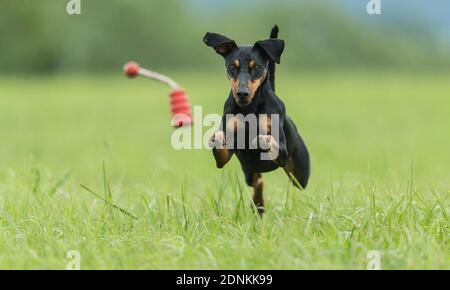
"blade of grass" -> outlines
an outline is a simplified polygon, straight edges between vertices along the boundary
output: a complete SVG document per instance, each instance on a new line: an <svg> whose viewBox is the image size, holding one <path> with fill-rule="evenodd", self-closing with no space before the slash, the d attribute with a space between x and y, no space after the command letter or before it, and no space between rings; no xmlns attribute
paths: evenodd
<svg viewBox="0 0 450 290"><path fill-rule="evenodd" d="M33 195L34 195L38 192L40 185L41 178L40 171L37 169L33 168L32 170L33 180Z"/></svg>
<svg viewBox="0 0 450 290"><path fill-rule="evenodd" d="M111 202L112 202L112 196L111 189L109 183L107 179L106 168L105 162L103 162L102 165L103 175L104 191L105 199L106 199Z"/></svg>
<svg viewBox="0 0 450 290"><path fill-rule="evenodd" d="M100 199L112 207L118 210L124 214L134 219L134 220L138 220L138 218L124 209L118 206L102 197L98 194L84 185L80 184L81 187L87 191L92 194L96 197Z"/></svg>
<svg viewBox="0 0 450 290"><path fill-rule="evenodd" d="M72 170L70 170L59 180L58 181L54 186L49 192L49 195L52 196L56 193L57 190L63 186L70 177L72 174Z"/></svg>

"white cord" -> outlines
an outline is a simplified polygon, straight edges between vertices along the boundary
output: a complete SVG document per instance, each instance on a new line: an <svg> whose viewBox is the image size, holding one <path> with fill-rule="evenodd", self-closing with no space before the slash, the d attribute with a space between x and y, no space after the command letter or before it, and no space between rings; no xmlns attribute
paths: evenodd
<svg viewBox="0 0 450 290"><path fill-rule="evenodd" d="M177 83L172 79L166 76L149 70L142 68L139 69L139 74L146 77L159 81L166 84L173 89L173 88L177 88L179 87Z"/></svg>

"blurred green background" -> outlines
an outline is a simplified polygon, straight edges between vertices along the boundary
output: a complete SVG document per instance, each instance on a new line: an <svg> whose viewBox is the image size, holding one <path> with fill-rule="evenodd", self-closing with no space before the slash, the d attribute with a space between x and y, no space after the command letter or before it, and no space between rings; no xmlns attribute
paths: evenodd
<svg viewBox="0 0 450 290"><path fill-rule="evenodd" d="M234 39L239 43L252 43L259 39L266 38L273 23L280 26L280 35L287 43L283 66L288 69L307 70L328 68L379 67L441 70L450 68L450 21L448 15L450 3L444 0L424 1L382 1L382 14L369 16L366 11L367 0L277 1L273 0L221 1L193 0L178 1L120 0L81 0L82 16L69 16L65 11L68 0L42 0L38 2L30 0L1 0L0 5L0 72L41 73L85 71L113 71L131 58L155 69L177 69L204 70L205 66L217 64L216 56L206 50L201 40L206 31L220 32Z"/></svg>
<svg viewBox="0 0 450 290"><path fill-rule="evenodd" d="M278 1L273 0L217 1L81 0L81 16L69 16L66 11L67 0L0 0L0 218L0 268L66 268L66 251L78 249L82 256L82 268L108 268L295 269L366 269L368 250L382 251L382 269L449 269L450 242L448 206L450 202L450 122L450 0L382 0L382 15L371 16L366 13L367 0ZM234 157L223 170L216 169L210 150L174 150L170 143L171 133L167 87L144 79L130 80L123 76L122 65L129 60L136 60L146 67L170 75L188 90L191 104L202 106L203 114L220 113L229 90L221 58L202 43L206 31L219 32L246 44L267 37L273 24L278 24L287 48L277 69L277 93L285 103L289 115L296 123L311 152L312 174L309 185L303 192L293 189L282 169L264 175L267 212L262 222L254 218L251 209L251 189L246 186L238 161ZM138 217L138 221L132 220L81 188L82 183ZM103 180L103 164L108 168Z"/></svg>

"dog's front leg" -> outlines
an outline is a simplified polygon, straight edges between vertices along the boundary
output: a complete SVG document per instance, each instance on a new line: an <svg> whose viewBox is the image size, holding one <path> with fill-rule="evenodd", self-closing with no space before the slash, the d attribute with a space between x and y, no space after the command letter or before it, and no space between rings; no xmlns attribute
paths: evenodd
<svg viewBox="0 0 450 290"><path fill-rule="evenodd" d="M253 147L262 150L261 160L271 160L278 164L280 167L284 167L286 164L288 156L287 149L285 141L281 137L281 133L278 141L271 135L259 135L254 139L253 143Z"/></svg>
<svg viewBox="0 0 450 290"><path fill-rule="evenodd" d="M213 134L209 141L209 145L212 149L214 157L216 161L216 164L217 168L223 168L226 164L230 160L232 156L234 151L229 149L227 149L226 144L225 133L222 131L218 131Z"/></svg>
<svg viewBox="0 0 450 290"><path fill-rule="evenodd" d="M261 160L271 160L278 164L280 167L284 167L287 161L288 156L286 142L286 138L281 124L277 125L278 132L272 131L272 121L268 117L262 116L259 120L259 135L253 140L252 144L253 148L256 148L262 150Z"/></svg>

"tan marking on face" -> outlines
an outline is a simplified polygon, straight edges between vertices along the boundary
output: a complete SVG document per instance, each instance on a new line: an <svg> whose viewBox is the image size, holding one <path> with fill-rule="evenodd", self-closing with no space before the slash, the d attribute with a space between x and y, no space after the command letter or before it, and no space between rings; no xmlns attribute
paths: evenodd
<svg viewBox="0 0 450 290"><path fill-rule="evenodd" d="M247 83L249 91L249 96L248 100L251 101L253 98L256 92L256 91L264 80L265 80L267 73L267 71L265 71L262 77L258 79L253 80L249 80Z"/></svg>
<svg viewBox="0 0 450 290"><path fill-rule="evenodd" d="M240 62L239 59L235 59L233 62L233 63L236 67L237 68L241 67L240 66Z"/></svg>
<svg viewBox="0 0 450 290"><path fill-rule="evenodd" d="M256 67L256 61L255 60L251 60L249 63L249 68L252 69Z"/></svg>
<svg viewBox="0 0 450 290"><path fill-rule="evenodd" d="M253 80L249 80L247 83L247 84L249 91L249 98L250 102L252 100L254 96L256 91L261 84L262 79L257 79Z"/></svg>
<svg viewBox="0 0 450 290"><path fill-rule="evenodd" d="M264 134L265 135L270 134L271 130L271 117L265 114L259 116L259 130L260 134Z"/></svg>
<svg viewBox="0 0 450 290"><path fill-rule="evenodd" d="M239 84L239 81L235 79L231 78L230 79L231 87L233 96L236 98L238 88Z"/></svg>

